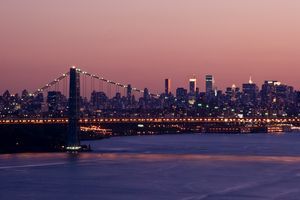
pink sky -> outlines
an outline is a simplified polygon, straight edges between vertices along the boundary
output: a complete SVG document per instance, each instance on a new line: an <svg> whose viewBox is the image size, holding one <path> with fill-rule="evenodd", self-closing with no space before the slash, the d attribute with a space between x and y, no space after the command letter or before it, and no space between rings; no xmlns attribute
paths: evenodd
<svg viewBox="0 0 300 200"><path fill-rule="evenodd" d="M239 86L248 80L250 75L260 85L265 79L275 79L300 89L300 25L300 1L295 0L152 0L51 0L0 0L0 92L7 88L17 93L24 88L35 89L43 85L67 70L70 65L79 65L85 70L122 83L130 83L136 87L143 88L147 86L153 92L163 92L163 79L167 77L171 78L173 84L172 89L179 86L187 87L187 82L189 77L196 73L201 92L204 90L204 74L211 74L215 76L217 86L222 89L235 83Z"/></svg>

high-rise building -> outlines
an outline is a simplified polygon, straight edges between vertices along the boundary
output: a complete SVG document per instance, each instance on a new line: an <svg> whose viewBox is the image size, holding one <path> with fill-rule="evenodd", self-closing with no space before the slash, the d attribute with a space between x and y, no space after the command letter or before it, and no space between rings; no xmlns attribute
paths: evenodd
<svg viewBox="0 0 300 200"><path fill-rule="evenodd" d="M177 88L176 91L176 98L179 99L185 99L187 95L187 90L183 88Z"/></svg>
<svg viewBox="0 0 300 200"><path fill-rule="evenodd" d="M294 91L293 87L281 84L281 85L276 86L275 89L276 93L276 97L283 100L292 100Z"/></svg>
<svg viewBox="0 0 300 200"><path fill-rule="evenodd" d="M7 101L10 99L11 95L9 91L7 89L3 94L3 99Z"/></svg>
<svg viewBox="0 0 300 200"><path fill-rule="evenodd" d="M23 100L26 100L29 96L29 92L27 90L23 90L21 96Z"/></svg>
<svg viewBox="0 0 300 200"><path fill-rule="evenodd" d="M205 79L206 89L206 95L209 95L207 96L211 95L214 89L214 79L212 75L206 75Z"/></svg>
<svg viewBox="0 0 300 200"><path fill-rule="evenodd" d="M196 80L195 75L194 77L189 79L189 91L191 94L195 94L196 90Z"/></svg>
<svg viewBox="0 0 300 200"><path fill-rule="evenodd" d="M108 98L104 92L97 92L93 91L91 94L91 102L94 107L94 108L98 109L102 109L106 108L106 103L107 105Z"/></svg>
<svg viewBox="0 0 300 200"><path fill-rule="evenodd" d="M268 107L275 101L276 101L276 86L282 85L281 84L281 83L277 81L271 80L267 80L269 81L265 81L263 85L262 84L261 97L262 105Z"/></svg>
<svg viewBox="0 0 300 200"><path fill-rule="evenodd" d="M234 92L234 89L231 87L227 87L225 91L226 96L228 100L231 100L233 96Z"/></svg>
<svg viewBox="0 0 300 200"><path fill-rule="evenodd" d="M49 111L54 112L60 110L62 107L62 103L63 97L60 91L49 91L47 96L47 100Z"/></svg>
<svg viewBox="0 0 300 200"><path fill-rule="evenodd" d="M131 84L128 84L127 89L127 98L130 99L131 99L132 93L132 88Z"/></svg>
<svg viewBox="0 0 300 200"><path fill-rule="evenodd" d="M257 98L259 91L259 89L256 84L252 81L251 77L250 76L249 82L242 85L243 93L243 102L246 104L252 103L250 104L255 105L257 102Z"/></svg>
<svg viewBox="0 0 300 200"><path fill-rule="evenodd" d="M165 79L165 93L166 95L170 94L171 90L171 80L169 79Z"/></svg>
<svg viewBox="0 0 300 200"><path fill-rule="evenodd" d="M144 91L143 97L145 101L149 100L151 96L150 95L148 88L145 88Z"/></svg>

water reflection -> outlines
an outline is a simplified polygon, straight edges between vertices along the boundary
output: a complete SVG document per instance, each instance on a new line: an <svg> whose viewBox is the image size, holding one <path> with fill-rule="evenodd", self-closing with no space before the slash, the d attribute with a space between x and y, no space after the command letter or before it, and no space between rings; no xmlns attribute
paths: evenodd
<svg viewBox="0 0 300 200"><path fill-rule="evenodd" d="M95 141L89 141L94 151L77 154L59 153L29 153L0 155L0 179L4 180L0 186L0 199L42 199L46 200L59 199L136 199L260 199L298 199L300 192L299 188L300 136L296 134L277 137L262 135L178 135L111 138L107 140Z"/></svg>

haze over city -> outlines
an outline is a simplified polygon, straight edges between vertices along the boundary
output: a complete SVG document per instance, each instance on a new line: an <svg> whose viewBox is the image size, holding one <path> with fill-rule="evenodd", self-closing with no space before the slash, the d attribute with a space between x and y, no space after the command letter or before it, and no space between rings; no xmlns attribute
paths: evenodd
<svg viewBox="0 0 300 200"><path fill-rule="evenodd" d="M300 38L299 17L300 1L263 0L241 1L237 0L189 1L170 0L160 1L133 0L129 1L100 1L94 0L87 2L76 0L69 1L1 0L0 5L0 22L1 26L0 47L0 66L1 70L0 87L2 93L6 88L14 92L19 92L25 88L33 90L43 85L61 73L68 71L68 67L72 65L82 66L83 69L123 83L129 83L140 88L148 87L153 92L163 92L163 78L172 78L172 90L179 86L188 87L188 79L195 73L201 91L204 90L204 74L213 74L218 88L222 89L234 83L238 86L248 81L250 74L254 82L260 85L264 80L275 79L299 89L298 74L294 72L300 66Z"/></svg>

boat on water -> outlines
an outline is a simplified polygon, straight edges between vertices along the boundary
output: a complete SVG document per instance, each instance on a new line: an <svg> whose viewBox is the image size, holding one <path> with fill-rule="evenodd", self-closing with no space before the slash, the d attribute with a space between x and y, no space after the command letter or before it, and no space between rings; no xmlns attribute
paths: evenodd
<svg viewBox="0 0 300 200"><path fill-rule="evenodd" d="M92 125L94 126L81 126L80 129L80 139L83 140L103 139L112 136L112 130L110 129L101 128L100 126L96 126Z"/></svg>

